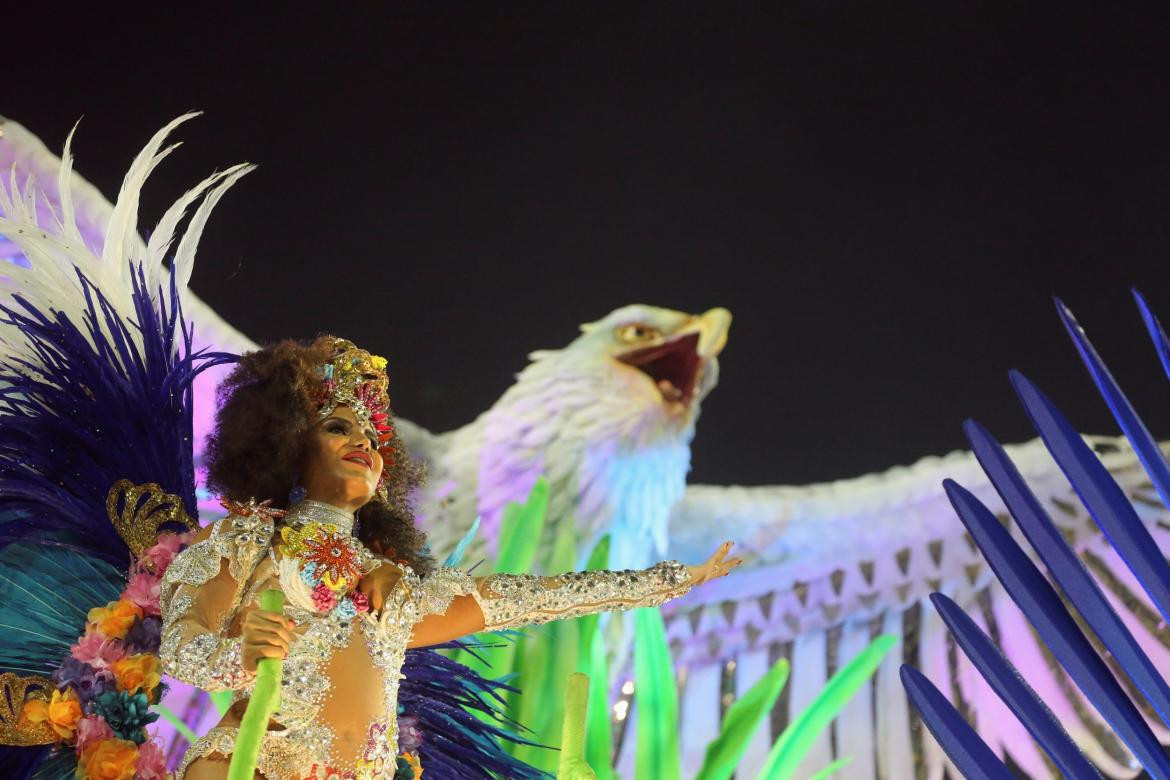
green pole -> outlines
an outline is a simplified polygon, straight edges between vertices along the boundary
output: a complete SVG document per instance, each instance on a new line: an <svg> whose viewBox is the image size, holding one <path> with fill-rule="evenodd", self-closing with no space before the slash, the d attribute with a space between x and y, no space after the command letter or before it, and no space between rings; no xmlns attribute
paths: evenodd
<svg viewBox="0 0 1170 780"><path fill-rule="evenodd" d="M271 716L280 707L280 692L283 660L274 658L263 658L258 661L253 692L240 725L228 772L228 780L253 780L260 748ZM284 593L274 589L265 591L260 596L260 608L266 611L283 614Z"/></svg>
<svg viewBox="0 0 1170 780"><path fill-rule="evenodd" d="M585 744L586 718L588 703L589 677L580 673L574 673L569 676L566 692L560 761L557 776L558 780L597 780L597 776L584 758Z"/></svg>

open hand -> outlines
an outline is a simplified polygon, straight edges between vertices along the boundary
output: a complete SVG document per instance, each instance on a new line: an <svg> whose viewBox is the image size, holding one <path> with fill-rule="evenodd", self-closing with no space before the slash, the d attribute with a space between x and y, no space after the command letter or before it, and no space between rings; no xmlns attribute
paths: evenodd
<svg viewBox="0 0 1170 780"><path fill-rule="evenodd" d="M384 563L376 569L363 577L358 584L357 589L365 595L368 601L371 614L377 615L381 610L388 595L401 577L401 570L398 566L391 563Z"/></svg>
<svg viewBox="0 0 1170 780"><path fill-rule="evenodd" d="M733 544L729 540L719 547L707 561L700 565L687 567L690 573L693 586L697 586L718 577L725 576L734 568L738 566L744 561L740 558L725 559Z"/></svg>

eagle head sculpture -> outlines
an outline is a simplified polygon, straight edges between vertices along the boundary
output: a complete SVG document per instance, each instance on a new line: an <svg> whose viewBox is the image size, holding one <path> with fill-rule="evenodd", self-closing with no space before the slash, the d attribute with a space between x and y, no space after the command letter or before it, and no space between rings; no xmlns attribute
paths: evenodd
<svg viewBox="0 0 1170 780"><path fill-rule="evenodd" d="M690 460L690 447L701 402L719 378L717 356L726 344L732 315L717 307L699 315L640 304L619 307L601 319L581 326L581 334L562 349L535 351L515 382L487 412L465 427L433 437L410 427L404 431L408 446L427 461L430 477L419 504L419 515L438 550L454 544L478 515L483 522L481 534L491 551L505 504L524 499L539 476L549 480L550 494L546 540L573 529L579 555L584 556L602 533L613 533L611 564L639 565L666 548L666 527L670 506L681 497Z"/></svg>

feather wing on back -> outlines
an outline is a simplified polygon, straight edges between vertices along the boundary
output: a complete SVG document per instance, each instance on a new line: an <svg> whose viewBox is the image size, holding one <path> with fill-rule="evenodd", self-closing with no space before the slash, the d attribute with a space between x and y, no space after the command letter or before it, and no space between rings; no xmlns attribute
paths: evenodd
<svg viewBox="0 0 1170 780"><path fill-rule="evenodd" d="M186 193L167 211L152 232L149 244L141 239L137 225L138 192L150 171L174 146L162 148L167 133L192 114L176 119L152 138L127 175L117 209L100 191L74 170L67 139L64 156L59 156L18 122L0 116L0 218L46 229L43 239L33 235L21 241L0 237L0 260L8 260L3 296L6 300L15 290L40 309L58 309L76 317L85 307L85 298L72 268L77 267L106 294L122 316L132 315L131 284L127 263L130 258L144 260L148 290L167 289L170 272L162 260L173 252L185 318L196 325L192 341L193 348L240 353L257 346L186 288L193 262L193 254L207 217L223 192L251 167L239 165L214 175ZM203 433L210 429L215 407L214 390L230 366L211 367L194 378L193 410L197 463ZM7 354L20 354L24 347L20 335L0 330L0 339ZM175 235L183 216L202 194L204 198L182 236Z"/></svg>
<svg viewBox="0 0 1170 780"><path fill-rule="evenodd" d="M37 223L44 226L54 225L64 210L65 192L70 202L76 230L90 256L101 258L115 207L100 191L73 169L71 157L64 159L53 152L37 137L16 121L0 116L0 170L5 172L0 186L10 193L22 190L31 182L37 194L36 203ZM184 300L185 316L197 324L197 339L227 351L240 352L255 348L255 343L229 324L193 293L188 292ZM160 222L152 234L151 254L160 258L173 237L177 219L168 219ZM143 257L147 256L147 246L136 229L127 230L124 220L120 241L128 256ZM19 247L9 241L0 244L0 258L13 258L19 254ZM189 233L185 266L189 275L190 264L189 257L199 234ZM183 206L190 206L199 190L198 186L184 195ZM111 272L122 274L124 262L111 263ZM193 115L185 115L167 126L166 131ZM165 282L168 271L160 265L159 270ZM172 216L177 218L181 212L175 211Z"/></svg>

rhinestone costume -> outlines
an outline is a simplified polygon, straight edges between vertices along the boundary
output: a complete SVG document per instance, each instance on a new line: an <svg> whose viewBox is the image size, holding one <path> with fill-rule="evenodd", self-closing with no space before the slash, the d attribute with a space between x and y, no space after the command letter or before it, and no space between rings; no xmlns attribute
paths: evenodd
<svg viewBox="0 0 1170 780"><path fill-rule="evenodd" d="M526 575L496 574L479 580L474 595L484 614L485 629L490 631L523 625L532 625L606 611L622 611L634 608L658 606L689 591L691 587L691 578L687 567L675 561L665 561L645 570L577 572L548 577Z"/></svg>
<svg viewBox="0 0 1170 780"><path fill-rule="evenodd" d="M389 561L374 555L352 536L353 516L330 505L304 501L294 506L278 529L271 517L230 515L216 522L211 536L180 553L165 573L160 598L164 621L160 655L165 673L209 690L234 690L233 703L247 699L255 676L242 669L239 634L244 615L256 606L261 591L279 587L286 595L285 616L294 621L296 637L283 664L281 704L262 746L257 768L270 780L371 780L394 777L397 757L397 700L402 663L415 624L429 614L445 614L453 599L470 595L481 608L488 631L615 609L657 605L690 589L687 568L671 561L643 571L573 573L554 577L497 574L477 581L461 570L443 567L422 579L408 567L396 563L401 575L386 598L379 617L354 609L344 590L355 585L354 566L362 575ZM353 730L365 709L329 699L350 696L362 701L363 691L337 691L330 673L335 654L347 668L366 667L382 683L377 707L368 708L369 722L360 733ZM191 745L177 776L196 758L212 754L229 755L235 742L236 726L225 721ZM318 598L326 582L337 590L333 601ZM355 634L363 636L364 648L350 648ZM344 713L330 721L329 711Z"/></svg>

